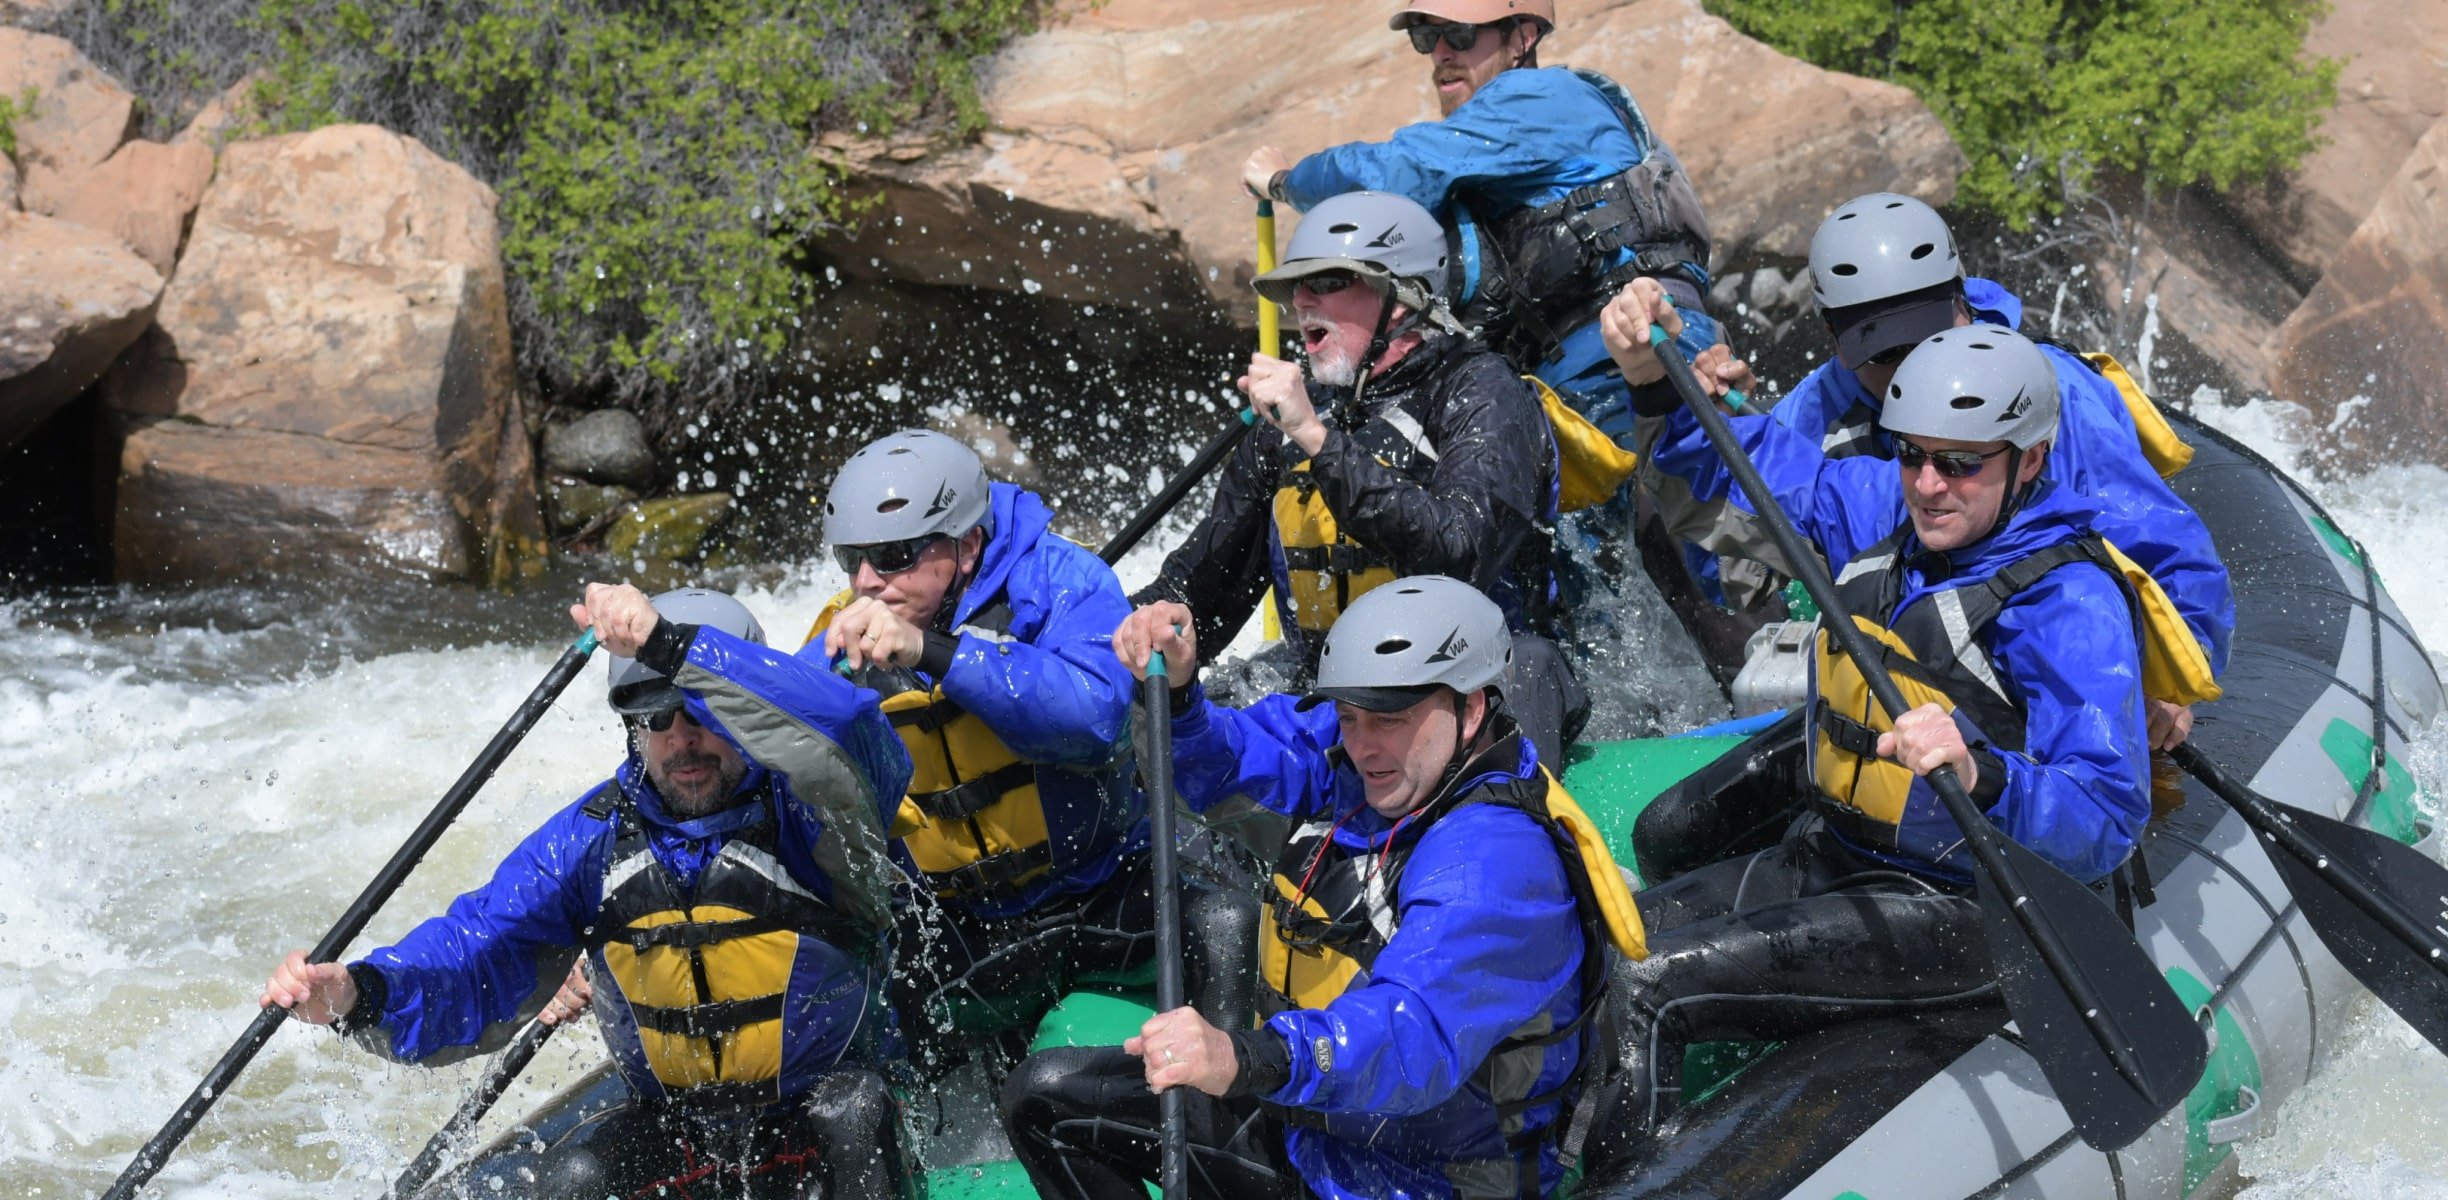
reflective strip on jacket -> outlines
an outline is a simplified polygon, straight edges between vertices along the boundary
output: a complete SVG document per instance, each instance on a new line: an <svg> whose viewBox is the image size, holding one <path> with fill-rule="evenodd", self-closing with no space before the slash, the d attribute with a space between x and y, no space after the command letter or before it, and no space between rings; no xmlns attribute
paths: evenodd
<svg viewBox="0 0 2448 1200"><path fill-rule="evenodd" d="M1541 1018L1561 1027L1578 1015L1584 929L1556 843L1532 816L1497 804L1468 804L1439 817L1413 845L1398 899L1399 925L1371 962L1325 1008L1282 1011L1265 1022L1291 1046L1291 1082L1265 1099L1320 1115L1326 1128L1296 1125L1288 1131L1289 1155L1310 1188L1326 1198L1454 1195L1449 1167L1468 1173L1509 1155L1494 1106L1470 1079L1506 1036ZM1237 795L1298 821L1326 819L1337 843L1356 854L1384 848L1394 827L1364 804L1357 775L1328 758L1339 739L1333 705L1297 712L1291 695L1274 695L1244 710L1220 708L1197 696L1174 720L1176 780L1182 799L1197 811ZM1532 1092L1561 1086L1577 1067L1581 1039L1575 1035L1549 1047ZM1551 1142L1539 1149L1542 1192L1561 1178ZM1526 741L1512 772L1482 779L1529 778L1539 767ZM1525 1128L1538 1129L1559 1118L1559 1104L1522 1113Z"/></svg>

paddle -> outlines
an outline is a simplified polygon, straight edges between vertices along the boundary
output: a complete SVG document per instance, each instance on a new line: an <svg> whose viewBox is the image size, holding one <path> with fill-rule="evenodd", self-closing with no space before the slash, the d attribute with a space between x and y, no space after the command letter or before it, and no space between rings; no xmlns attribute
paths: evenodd
<svg viewBox="0 0 2448 1200"><path fill-rule="evenodd" d="M2233 807L2275 852L2270 853L2313 931L2356 978L2439 1049L2448 1049L2448 963L2448 869L2392 838L2318 813L2275 803L2235 782L2188 742L2170 751L2174 761Z"/></svg>
<svg viewBox="0 0 2448 1200"><path fill-rule="evenodd" d="M1256 205L1256 243L1255 265L1256 273L1262 275L1274 269L1277 265L1275 216L1272 199L1259 198ZM1262 295L1258 304L1259 352L1272 356L1281 357L1280 306Z"/></svg>
<svg viewBox="0 0 2448 1200"><path fill-rule="evenodd" d="M539 1020L531 1021L496 1059L444 1127L440 1129L395 1180L385 1196L402 1200L412 1196L432 1179L452 1146L466 1137L559 1027Z"/></svg>
<svg viewBox="0 0 2448 1200"><path fill-rule="evenodd" d="M334 962L374 916L581 669L596 648L597 640L590 630L566 650L435 807L308 955L308 963ZM104 1200L127 1200L165 1164L168 1158L287 1018L286 1008L264 1007L237 1041L209 1071L169 1121L140 1151L104 1195Z"/></svg>
<svg viewBox="0 0 2448 1200"><path fill-rule="evenodd" d="M1148 713L1148 732L1142 752L1141 771L1148 793L1157 950L1156 1011L1171 1012L1185 1006L1184 955L1174 823L1175 794L1172 780L1171 695L1163 653L1151 652L1141 700ZM1178 1085L1161 1094L1161 1189L1165 1200L1179 1200L1187 1195L1186 1096Z"/></svg>
<svg viewBox="0 0 2448 1200"><path fill-rule="evenodd" d="M2085 1144L2105 1152L2129 1145L2186 1095L2206 1064L2207 1045L2200 1027L2111 908L2099 896L1998 831L1972 803L1950 766L1940 766L1925 778L1962 832L1977 865L1977 894L1987 940L2010 1014ZM1881 660L1838 597L1823 561L1803 541L1664 329L1651 326L1652 346L1688 410L1693 413L1822 612L1822 622L1867 679L1878 705L1892 715L1908 708Z"/></svg>

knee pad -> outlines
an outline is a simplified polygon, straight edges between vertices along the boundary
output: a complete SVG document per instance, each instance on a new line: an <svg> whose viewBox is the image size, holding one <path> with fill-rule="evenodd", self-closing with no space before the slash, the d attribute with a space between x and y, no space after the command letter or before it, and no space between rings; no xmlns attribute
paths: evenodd
<svg viewBox="0 0 2448 1200"><path fill-rule="evenodd" d="M1193 1006L1212 1024L1222 1029L1248 1028L1254 1012L1256 964L1260 909L1252 899L1241 893L1202 889L1190 893L1183 914L1189 948Z"/></svg>

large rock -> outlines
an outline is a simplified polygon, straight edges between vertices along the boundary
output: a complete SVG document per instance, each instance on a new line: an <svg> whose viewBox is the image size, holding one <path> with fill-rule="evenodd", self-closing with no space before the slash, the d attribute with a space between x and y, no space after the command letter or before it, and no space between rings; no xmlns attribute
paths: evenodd
<svg viewBox="0 0 2448 1200"><path fill-rule="evenodd" d="M0 28L0 95L17 101L30 88L36 93L32 116L19 116L14 126L18 144L17 161L23 175L21 203L28 211L53 214L81 177L106 160L132 134L136 105L131 94L63 39L12 28Z"/></svg>
<svg viewBox="0 0 2448 1200"><path fill-rule="evenodd" d="M175 264L189 223L212 177L214 152L200 139L165 144L139 140L126 143L107 160L77 181L55 212L60 218L115 235L167 278Z"/></svg>
<svg viewBox="0 0 2448 1200"><path fill-rule="evenodd" d="M1198 288L1234 313L1250 311L1251 203L1238 186L1239 166L1254 147L1272 143L1295 155L1343 141L1382 138L1401 125L1438 116L1424 61L1385 28L1385 8L1342 0L1112 0L1007 46L984 73L984 107L1000 133L980 145L931 156L920 147L833 147L886 198L883 210L828 247L845 263L909 282L1005 287L1090 302L1107 296L1156 307ZM1542 58L1600 70L1626 83L1692 171L1716 228L1719 258L1802 255L1816 223L1841 200L1876 187L1906 190L1943 204L1964 161L1934 117L1904 88L1824 72L1743 37L1691 0L1617 0L1579 5ZM1727 103L1726 78L1742 79L1744 103Z"/></svg>
<svg viewBox="0 0 2448 1200"><path fill-rule="evenodd" d="M248 558L178 550L176 537L148 535L201 519L178 509L182 495L210 495L221 510L212 518L290 540L266 570L361 563L439 577L491 572L501 538L496 489L523 489L532 515L532 479L502 477L532 470L503 447L514 381L493 193L415 141L372 126L343 126L227 147L150 336L106 390L111 405L129 418L172 417L213 431L166 449L161 425L130 446L118 520L122 576L141 579L212 579L250 568ZM363 529L308 513L387 513ZM251 442L287 474L266 474L240 447ZM140 461L157 481L134 480Z"/></svg>
<svg viewBox="0 0 2448 1200"><path fill-rule="evenodd" d="M2448 208L2448 120L2442 120L2419 141L2309 296L2278 332L2271 349L2276 393L2309 406L2329 427L2328 443L2345 465L2361 467L2380 461L2448 462L2448 404L2440 393L2448 374L2448 228L2440 217Z"/></svg>
<svg viewBox="0 0 2448 1200"><path fill-rule="evenodd" d="M34 214L0 212L0 337L0 450L14 445L44 419L96 380L148 325L163 288L162 276L108 234Z"/></svg>
<svg viewBox="0 0 2448 1200"><path fill-rule="evenodd" d="M0 211L13 212L19 210L20 175L14 161L0 154Z"/></svg>
<svg viewBox="0 0 2448 1200"><path fill-rule="evenodd" d="M543 456L546 469L557 474L573 476L599 483L644 488L653 482L655 460L642 420L634 413L619 408L594 411L565 424L548 428L543 437Z"/></svg>
<svg viewBox="0 0 2448 1200"><path fill-rule="evenodd" d="M2313 28L2305 44L2307 54L2344 58L2335 106L2319 129L2326 143L2275 189L2239 193L2234 204L2244 223L2306 281L2315 277L2356 231L2415 144L2448 110L2448 0L2338 0Z"/></svg>

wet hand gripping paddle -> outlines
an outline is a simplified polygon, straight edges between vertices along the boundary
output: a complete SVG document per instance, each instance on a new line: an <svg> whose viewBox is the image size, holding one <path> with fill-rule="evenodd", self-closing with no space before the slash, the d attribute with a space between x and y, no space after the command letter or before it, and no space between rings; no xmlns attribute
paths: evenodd
<svg viewBox="0 0 2448 1200"><path fill-rule="evenodd" d="M2304 809L2277 804L2237 783L2188 742L2170 752L2175 761L2233 807L2262 838L2306 919L2333 955L2362 983L2436 1047L2448 1052L2448 965L2448 868L2384 834Z"/></svg>
<svg viewBox="0 0 2448 1200"><path fill-rule="evenodd" d="M1162 653L1152 651L1142 689L1142 703L1148 714L1148 732L1139 766L1148 794L1157 948L1157 1012L1170 1012L1185 1006L1184 962L1174 810L1176 799L1172 780L1171 687ZM1161 1093L1161 1189L1164 1200L1180 1200L1187 1196L1186 1095L1179 1085Z"/></svg>
<svg viewBox="0 0 2448 1200"><path fill-rule="evenodd" d="M599 643L591 630L573 642L430 813L307 956L310 964L332 963L360 933L554 701L582 669ZM238 1040L211 1069L163 1128L149 1140L106 1192L103 1200L128 1200L163 1167L168 1158L287 1018L288 1010L275 1006L262 1009Z"/></svg>
<svg viewBox="0 0 2448 1200"><path fill-rule="evenodd" d="M2207 1061L2207 1042L2196 1020L2109 905L2087 888L1997 830L1974 805L1950 766L1942 766L1925 777L1961 831L1977 865L1975 886L1987 941L2010 1015L2084 1143L2099 1151L2114 1151L2133 1143L2189 1092ZM1893 680L1838 597L1820 555L1808 549L1714 404L1707 399L1683 354L1659 327L1651 326L1651 342L1687 409L1693 413L1821 611L1823 624L1858 666L1883 710L1896 715L1908 709Z"/></svg>

